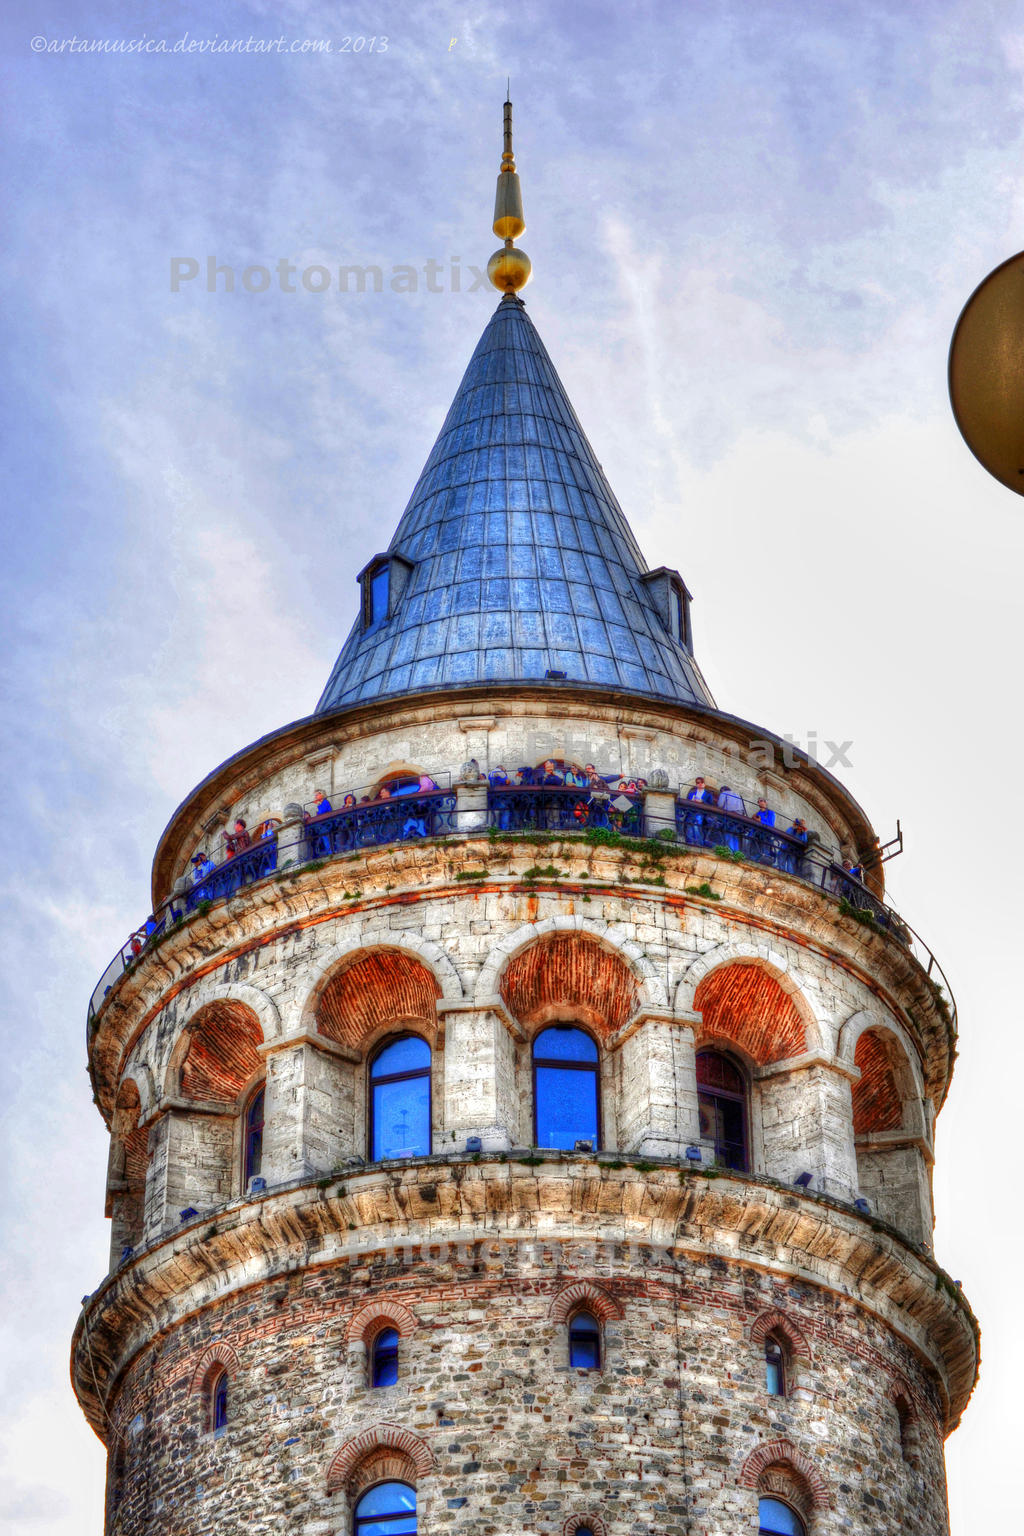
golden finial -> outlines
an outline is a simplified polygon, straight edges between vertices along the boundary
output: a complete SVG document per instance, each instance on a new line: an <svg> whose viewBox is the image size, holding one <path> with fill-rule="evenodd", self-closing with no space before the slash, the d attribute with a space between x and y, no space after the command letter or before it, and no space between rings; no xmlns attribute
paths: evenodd
<svg viewBox="0 0 1024 1536"><path fill-rule="evenodd" d="M504 293L514 293L525 285L531 276L532 265L526 253L515 248L513 241L525 231L521 193L512 146L512 103L507 98L504 107L504 148L497 183L493 229L494 233L504 240L504 247L493 254L488 263L488 276L493 285Z"/></svg>

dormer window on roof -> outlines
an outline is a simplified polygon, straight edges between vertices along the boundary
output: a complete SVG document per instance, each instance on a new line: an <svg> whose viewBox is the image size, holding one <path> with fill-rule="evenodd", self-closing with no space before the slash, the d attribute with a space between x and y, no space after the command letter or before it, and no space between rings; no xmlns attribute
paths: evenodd
<svg viewBox="0 0 1024 1536"><path fill-rule="evenodd" d="M362 628L364 632L378 627L394 614L414 564L394 553L384 553L375 556L358 575L362 591Z"/></svg>
<svg viewBox="0 0 1024 1536"><path fill-rule="evenodd" d="M670 636L688 652L692 655L692 635L690 613L691 595L678 571L663 567L640 576L640 580L652 596L659 617Z"/></svg>

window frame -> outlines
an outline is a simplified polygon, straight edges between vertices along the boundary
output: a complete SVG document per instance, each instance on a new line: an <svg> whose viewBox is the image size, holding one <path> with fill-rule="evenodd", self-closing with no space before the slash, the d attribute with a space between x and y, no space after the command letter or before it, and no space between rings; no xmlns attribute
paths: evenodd
<svg viewBox="0 0 1024 1536"><path fill-rule="evenodd" d="M570 1369L602 1372L604 1365L604 1337L600 1319L587 1306L581 1306L570 1316L567 1325L568 1360ZM593 1338L596 1342L596 1363L592 1365L577 1364L573 1359L574 1330L581 1319L589 1319L593 1324L593 1329L582 1330L582 1336L587 1339Z"/></svg>
<svg viewBox="0 0 1024 1536"><path fill-rule="evenodd" d="M368 1385L371 1390L382 1389L397 1383L399 1376L401 1337L399 1329L392 1322L386 1321L374 1334L370 1341L368 1352ZM394 1375L392 1380L382 1381L377 1380L378 1367L382 1359L389 1362L392 1357L394 1362ZM394 1344L381 1353L381 1342L386 1334L394 1334Z"/></svg>
<svg viewBox="0 0 1024 1536"><path fill-rule="evenodd" d="M787 1348L777 1331L767 1333L763 1343L762 1357L765 1370L765 1386L767 1394L772 1397L785 1398L790 1395L790 1372ZM778 1380L778 1387L771 1386L771 1373L773 1369L777 1370ZM777 1352L778 1360L774 1361L768 1357L771 1350Z"/></svg>
<svg viewBox="0 0 1024 1536"><path fill-rule="evenodd" d="M215 1435L222 1435L229 1425L229 1389L230 1383L227 1368L223 1365L211 1375L208 1387L208 1408L209 1430Z"/></svg>
<svg viewBox="0 0 1024 1536"><path fill-rule="evenodd" d="M369 1163L398 1160L384 1156L377 1157L375 1151L376 1118L375 1113L375 1088L385 1084L422 1078L427 1078L427 1151L415 1156L431 1156L433 1148L433 1049L429 1041L422 1035L413 1030L405 1030L382 1039L374 1050L367 1064L367 1150ZM405 1039L416 1039L426 1046L428 1053L428 1064L424 1067L374 1078L374 1065L387 1049Z"/></svg>
<svg viewBox="0 0 1024 1536"><path fill-rule="evenodd" d="M400 1478L389 1477L360 1490L352 1509L352 1522L353 1536L360 1536L360 1531L383 1520L396 1521L403 1519L408 1520L411 1516L415 1519L417 1532L419 1524L418 1500L416 1487ZM414 1506L413 1511L397 1511L393 1514L373 1514L360 1516L359 1507L367 1496L379 1488L391 1485L407 1489L412 1493Z"/></svg>
<svg viewBox="0 0 1024 1536"><path fill-rule="evenodd" d="M766 1503L774 1503L787 1510L792 1516L797 1528L793 1536L808 1536L808 1532L806 1522L798 1510L787 1500L772 1494L759 1494L759 1536L790 1536L790 1533L779 1533L763 1526L761 1519L761 1504Z"/></svg>
<svg viewBox="0 0 1024 1536"><path fill-rule="evenodd" d="M242 1194L247 1193L251 1179L262 1175L263 1144L265 1125L265 1103L266 1081L262 1079L252 1087L245 1100L241 1118L242 1136L241 1158L242 1170ZM256 1160L257 1166L253 1166L253 1155L252 1150L253 1128L250 1122L258 1102L260 1114L258 1129L259 1147Z"/></svg>
<svg viewBox="0 0 1024 1536"><path fill-rule="evenodd" d="M537 1066L572 1071L585 1071L593 1073L596 1129L594 1151L600 1151L603 1146L602 1088L602 1064L600 1043L589 1030L577 1021L555 1020L546 1023L534 1036L530 1043L533 1125L533 1145L542 1150L574 1150L544 1147L540 1140L538 1113ZM546 1058L537 1059L537 1043L548 1031L559 1029L576 1030L594 1044L596 1056L593 1062ZM573 1139L588 1139L580 1136Z"/></svg>
<svg viewBox="0 0 1024 1536"><path fill-rule="evenodd" d="M742 1115L742 1167L736 1167L722 1158L720 1150L736 1143L727 1143L715 1135L714 1140L715 1160L737 1172L752 1172L751 1139L751 1098L749 1077L742 1065L731 1053L712 1044L699 1047L695 1059L695 1072L699 1114L701 1097L722 1100L729 1103L739 1104ZM725 1062L736 1072L743 1086L740 1092L702 1084L700 1080L700 1059L714 1057ZM716 1131L718 1119L716 1110Z"/></svg>

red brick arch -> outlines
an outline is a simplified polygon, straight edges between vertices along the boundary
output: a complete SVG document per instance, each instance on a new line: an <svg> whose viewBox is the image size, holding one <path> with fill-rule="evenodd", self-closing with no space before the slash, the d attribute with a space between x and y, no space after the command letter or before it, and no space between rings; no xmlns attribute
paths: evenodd
<svg viewBox="0 0 1024 1536"><path fill-rule="evenodd" d="M623 957L591 936L577 932L542 936L510 961L501 979L500 994L513 1017L532 1025L574 1017L606 1036L624 1025L636 1010L640 998L636 979Z"/></svg>
<svg viewBox="0 0 1024 1536"><path fill-rule="evenodd" d="M235 1350L228 1344L222 1341L208 1348L199 1359L192 1374L189 1389L189 1395L204 1390L215 1368L222 1368L227 1371L229 1380L233 1380L239 1369L239 1361Z"/></svg>
<svg viewBox="0 0 1024 1536"><path fill-rule="evenodd" d="M440 984L430 969L410 952L394 949L357 952L333 974L321 993L316 1010L316 1027L319 1034L357 1049L390 1024L420 1027L432 1040L437 1030L436 1002L441 995Z"/></svg>
<svg viewBox="0 0 1024 1536"><path fill-rule="evenodd" d="M803 1334L793 1322L781 1310L773 1309L760 1314L751 1326L751 1341L756 1346L761 1346L770 1334L780 1335L785 1339L792 1357L810 1363L812 1357L810 1348Z"/></svg>
<svg viewBox="0 0 1024 1536"><path fill-rule="evenodd" d="M372 1459L375 1463L383 1452L390 1452L407 1460L417 1478L426 1478L434 1468L434 1457L424 1441L393 1423L382 1423L365 1430L348 1441L337 1452L328 1466L326 1477L328 1491L332 1492L344 1489L351 1493L361 1467Z"/></svg>
<svg viewBox="0 0 1024 1536"><path fill-rule="evenodd" d="M903 1120L903 1102L893 1058L894 1044L881 1033L868 1029L857 1040L853 1063L862 1073L852 1089L854 1133L859 1134L899 1129Z"/></svg>
<svg viewBox="0 0 1024 1536"><path fill-rule="evenodd" d="M180 1090L184 1096L195 1100L231 1105L259 1071L261 1062L257 1047L263 1042L263 1031L256 1013L245 1004L236 1000L219 999L206 1003L191 1020L179 1046Z"/></svg>
<svg viewBox="0 0 1024 1536"><path fill-rule="evenodd" d="M697 986L693 1006L704 1018L698 1029L698 1045L724 1040L730 1041L760 1066L802 1054L807 1049L805 1025L794 999L771 972L756 963L732 962L712 970Z"/></svg>
<svg viewBox="0 0 1024 1536"><path fill-rule="evenodd" d="M575 1536L576 1532L582 1528L591 1530L594 1536L607 1536L607 1528L600 1516L588 1513L571 1515L564 1523L562 1529L562 1536Z"/></svg>
<svg viewBox="0 0 1024 1536"><path fill-rule="evenodd" d="M621 1306L607 1290L591 1281L577 1281L564 1286L555 1296L549 1310L549 1317L557 1324L567 1323L574 1314L580 1311L589 1311L601 1322L622 1318L623 1314Z"/></svg>
<svg viewBox="0 0 1024 1536"><path fill-rule="evenodd" d="M408 1338L418 1325L414 1314L400 1302L382 1299L365 1304L354 1313L346 1328L346 1341L350 1343L361 1340L368 1344L381 1328L389 1325L395 1329L401 1338Z"/></svg>
<svg viewBox="0 0 1024 1536"><path fill-rule="evenodd" d="M806 1489L811 1505L817 1509L830 1508L831 1500L827 1484L813 1463L788 1440L777 1440L758 1447L745 1460L739 1478L739 1486L763 1491L772 1491L764 1485L775 1467L787 1468L797 1476Z"/></svg>

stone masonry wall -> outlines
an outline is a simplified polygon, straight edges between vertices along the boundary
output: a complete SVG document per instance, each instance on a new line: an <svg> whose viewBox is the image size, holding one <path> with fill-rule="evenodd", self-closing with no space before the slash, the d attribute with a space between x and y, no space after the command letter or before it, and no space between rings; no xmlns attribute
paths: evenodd
<svg viewBox="0 0 1024 1536"><path fill-rule="evenodd" d="M242 1532L285 1532L300 1536L351 1536L350 1498L345 1488L328 1492L328 1472L337 1453L366 1431L364 1449L378 1443L380 1425L398 1426L426 1449L429 1470L416 1478L421 1531L463 1536L561 1536L573 1515L612 1536L722 1536L756 1531L757 1489L749 1458L782 1441L803 1473L810 1536L938 1536L947 1529L937 1400L916 1358L874 1317L827 1291L744 1265L645 1247L505 1241L495 1236L461 1247L413 1248L291 1274L210 1305L156 1340L121 1383L112 1412L125 1440L111 1459L108 1530L124 1536L241 1536ZM565 1324L552 1320L560 1292L582 1278L598 1287L588 1305L606 1310L601 1371L568 1368ZM399 1382L390 1388L367 1387L365 1345L349 1324L370 1301L413 1320L401 1341ZM792 1332L790 1396L770 1397L764 1388L763 1327L766 1318ZM229 1427L212 1434L201 1383L209 1350L229 1362ZM913 1414L913 1456L901 1439L893 1392L906 1396Z"/></svg>

